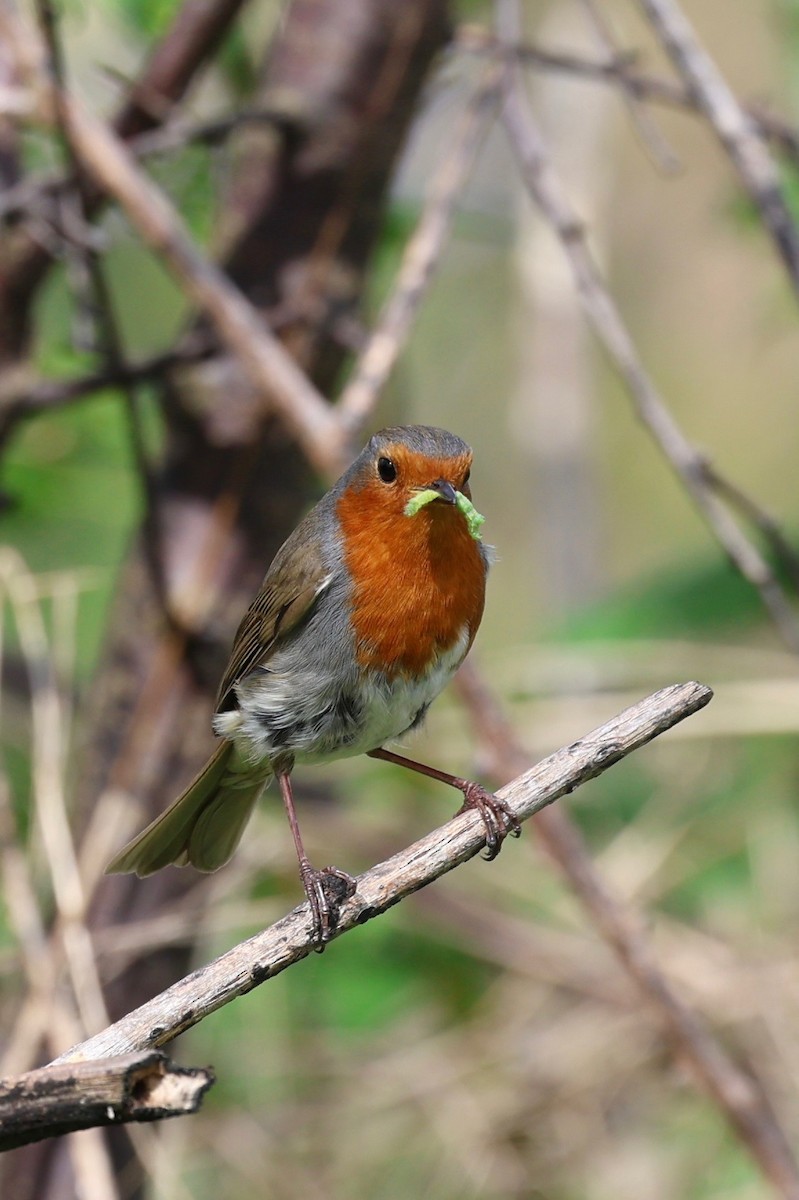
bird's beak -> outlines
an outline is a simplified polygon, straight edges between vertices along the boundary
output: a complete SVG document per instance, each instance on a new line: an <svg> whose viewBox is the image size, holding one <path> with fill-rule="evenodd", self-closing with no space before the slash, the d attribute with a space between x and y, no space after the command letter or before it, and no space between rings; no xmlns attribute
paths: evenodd
<svg viewBox="0 0 799 1200"><path fill-rule="evenodd" d="M439 498L449 505L457 505L457 494L455 488L447 480L439 479L428 484L426 490L432 491L437 493Z"/></svg>

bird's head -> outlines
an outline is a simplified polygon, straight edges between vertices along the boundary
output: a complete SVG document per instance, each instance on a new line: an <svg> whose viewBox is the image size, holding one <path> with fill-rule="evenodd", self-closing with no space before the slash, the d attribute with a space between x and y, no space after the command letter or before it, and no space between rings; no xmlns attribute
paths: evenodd
<svg viewBox="0 0 799 1200"><path fill-rule="evenodd" d="M440 527L452 522L457 526L464 520L471 535L477 540L483 519L472 506L469 482L472 459L472 449L456 435L434 427L414 425L384 429L375 434L345 477L346 483L369 511L395 520L431 522Z"/></svg>

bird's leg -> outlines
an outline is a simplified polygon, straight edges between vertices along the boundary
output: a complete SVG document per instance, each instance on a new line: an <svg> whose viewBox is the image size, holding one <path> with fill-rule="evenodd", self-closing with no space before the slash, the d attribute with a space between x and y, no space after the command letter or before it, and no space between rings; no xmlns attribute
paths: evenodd
<svg viewBox="0 0 799 1200"><path fill-rule="evenodd" d="M507 836L520 837L521 825L506 804L495 795L489 792L476 783L415 761L382 748L368 752L369 756L409 769L458 789L463 794L464 802L458 813L472 809L480 813L486 832L486 852L484 857L488 860L495 859Z"/></svg>
<svg viewBox="0 0 799 1200"><path fill-rule="evenodd" d="M318 952L322 951L336 929L341 903L351 897L357 888L356 880L345 872L333 866L317 869L312 866L305 852L297 818L289 772L277 770L276 774L297 854L301 879L312 912L315 948Z"/></svg>

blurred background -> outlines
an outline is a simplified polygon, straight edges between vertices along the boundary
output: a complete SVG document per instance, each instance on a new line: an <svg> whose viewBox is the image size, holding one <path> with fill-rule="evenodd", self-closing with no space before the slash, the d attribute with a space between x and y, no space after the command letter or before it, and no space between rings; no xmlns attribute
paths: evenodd
<svg viewBox="0 0 799 1200"><path fill-rule="evenodd" d="M695 677L716 690L710 707L564 801L609 891L640 914L661 971L734 1058L754 1069L790 1142L799 1135L799 851L796 658L705 524L586 324L564 251L531 204L501 121L492 118L458 202L442 256L391 378L362 432L410 420L451 427L474 446L473 495L498 554L475 658L533 762L660 686ZM764 1197L773 1187L686 1065L683 1054L542 845L533 821L493 865L475 861L210 1017L178 1043L180 1061L213 1064L218 1079L199 1115L136 1131L134 1153L114 1147L107 1186L89 1151L53 1150L18 1161L31 1197L245 1198L655 1200ZM155 685L143 667L165 624L141 578L154 496L163 491L161 534L178 548L166 584L181 583L206 485L228 487L227 448L240 449L253 415L205 361L205 399L185 403L197 363L137 382L133 401L111 387L7 421L17 397L98 368L97 321L82 255L67 250L22 185L64 172L64 144L38 115L0 116L0 145L10 147L0 267L13 272L20 228L54 257L27 301L25 333L1 362L4 642L2 683L4 904L0 911L0 1008L5 1075L23 1072L281 915L301 898L292 848L280 807L267 795L233 864L214 878L98 884L103 862L142 818L145 792L159 809L177 791L209 745L209 689L237 618L282 536L326 482L306 468L285 430L267 429L268 496L235 590L224 574L182 689L192 687L190 734L139 779L102 756L117 754L132 702L122 694ZM799 350L796 299L773 247L707 121L671 105L631 107L615 83L530 63L526 71L531 108L643 363L684 435L796 542ZM395 283L399 263L488 58L474 48L495 26L492 5L464 2L428 11L428 51L389 165L369 250L357 249L358 296L342 272L342 304L356 331L340 340L332 368L285 297L295 228L273 225L273 277L249 280L238 258L255 183L241 166L268 135L257 122L209 142L189 141L145 161L203 247L221 261L331 398ZM360 37L352 1L337 5L243 3L166 128L213 120L261 102L279 107L286 141L312 108L279 53L304 6L304 52L334 69L332 40ZM303 830L311 859L359 872L446 820L453 800L439 787L363 758L304 773ZM799 4L786 0L716 0L684 0L682 8L737 95L792 123L797 119ZM182 10L177 0L70 3L57 13L69 87L99 114L114 113ZM169 352L194 316L184 291L114 207L94 222L124 357L137 362ZM521 7L527 44L607 63L607 34L642 74L671 73L638 4L528 1ZM83 876L75 904L105 999L68 996L76 961L64 947L64 867L42 830L48 763L59 775ZM470 776L492 765L457 694L445 695L412 745L415 756ZM47 660L58 711L56 747L30 704L40 663ZM207 408L233 406L207 461L191 449ZM307 166L270 146L271 196ZM36 924L51 975L36 991L30 970ZM789 205L799 197L796 161L778 161ZM3 20L36 30L35 9L8 3ZM31 48L14 87L40 67ZM143 641L135 656L119 634L121 624ZM322 131L316 153L336 153L336 139ZM195 577L180 603L193 613ZM784 561L774 569L795 598ZM31 893L20 914L18 878Z"/></svg>

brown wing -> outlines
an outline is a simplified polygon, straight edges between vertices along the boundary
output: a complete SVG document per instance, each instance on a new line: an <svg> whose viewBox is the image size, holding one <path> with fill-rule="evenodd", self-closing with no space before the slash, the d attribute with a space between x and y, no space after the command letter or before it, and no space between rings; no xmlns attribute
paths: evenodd
<svg viewBox="0 0 799 1200"><path fill-rule="evenodd" d="M258 593L243 618L237 632L229 661L218 690L215 706L216 712L230 707L231 694L235 684L252 670L265 664L277 643L303 620L320 594L329 584L331 577L323 562L317 539L309 537L302 522L281 548L272 563Z"/></svg>

